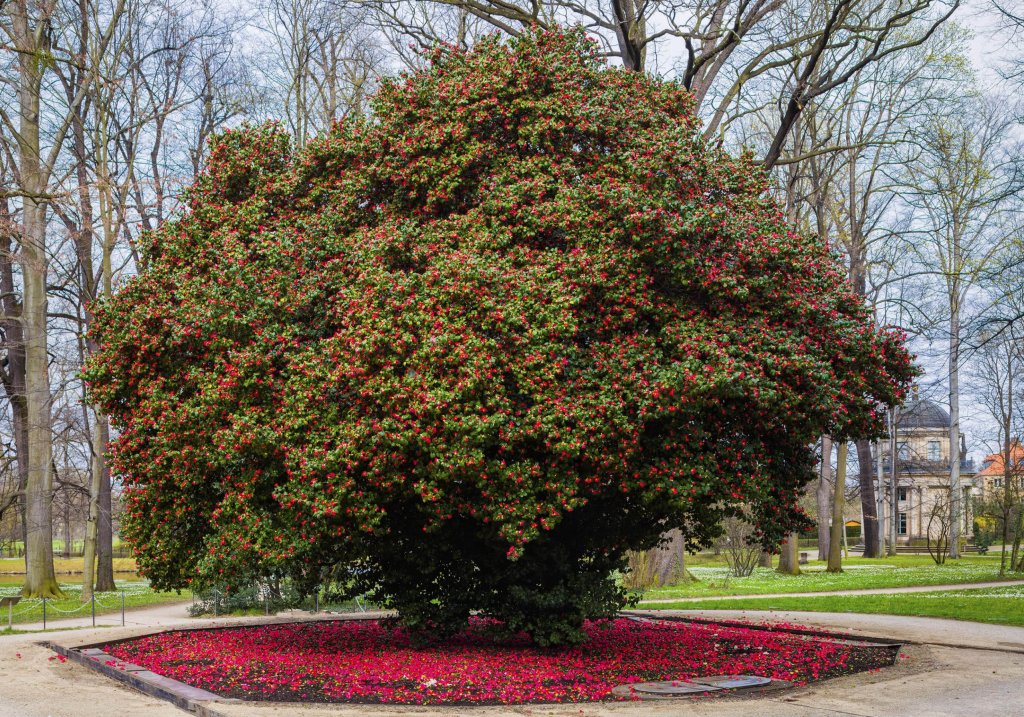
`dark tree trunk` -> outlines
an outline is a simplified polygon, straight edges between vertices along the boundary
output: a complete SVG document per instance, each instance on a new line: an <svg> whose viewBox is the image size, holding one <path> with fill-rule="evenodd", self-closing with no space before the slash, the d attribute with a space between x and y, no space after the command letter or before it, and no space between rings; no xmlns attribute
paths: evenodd
<svg viewBox="0 0 1024 717"><path fill-rule="evenodd" d="M867 439L861 439L856 441L859 464L859 480L862 512L863 516L862 535L864 542L864 549L863 556L867 558L874 558L881 557L878 535L878 518L876 514L877 506L875 491L875 483L872 459L871 442Z"/></svg>
<svg viewBox="0 0 1024 717"><path fill-rule="evenodd" d="M17 510L21 527L21 539L23 543L27 539L24 497L28 479L28 432L27 399L25 387L25 351L24 336L21 320L22 306L14 280L12 236L4 231L0 237L0 309L2 313L0 320L0 331L3 337L3 364L0 368L0 379L11 406L19 495ZM5 226L12 226L12 220L6 198L0 204L0 218Z"/></svg>
<svg viewBox="0 0 1024 717"><path fill-rule="evenodd" d="M100 473L99 518L97 529L97 542L96 551L97 559L95 591L112 591L116 589L113 570L111 481L109 463L106 459L99 462L102 467ZM99 430L101 445L105 447L109 444L109 425L106 416L100 416L93 430Z"/></svg>

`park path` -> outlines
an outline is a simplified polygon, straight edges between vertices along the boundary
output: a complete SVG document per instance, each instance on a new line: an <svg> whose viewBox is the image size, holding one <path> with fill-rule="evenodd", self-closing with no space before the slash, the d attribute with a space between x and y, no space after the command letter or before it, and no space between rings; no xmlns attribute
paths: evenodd
<svg viewBox="0 0 1024 717"><path fill-rule="evenodd" d="M231 624L244 624L263 621L268 618L259 615L242 617L200 618L191 617L187 612L193 601L187 599L182 601L126 610L123 626L121 612L96 615L96 628L140 628L178 626L207 626ZM39 634L41 640L55 631L92 628L92 617L86 617L47 621L47 632ZM304 611L297 610L277 612L277 618L285 618L295 615L297 620L310 618L311 614ZM23 631L40 631L44 628L40 622L15 624L15 629ZM12 635L0 636L0 642L27 635L16 633ZM319 613L318 615L326 619L336 617L336 613ZM3 613L0 616L5 622L7 614ZM6 717L1 712L0 717Z"/></svg>
<svg viewBox="0 0 1024 717"><path fill-rule="evenodd" d="M125 627L159 626L180 623L190 619L187 611L192 600L182 600L181 602L165 603L159 605L128 609L125 613ZM47 619L47 635L51 631L56 630L92 628L92 616L78 618L58 619ZM96 627L122 627L121 611L96 615ZM42 621L36 623L15 623L14 629L24 631L43 631ZM7 614L5 609L0 612L0 627L6 627ZM16 634L0 637L1 640L19 636Z"/></svg>
<svg viewBox="0 0 1024 717"><path fill-rule="evenodd" d="M795 597L820 597L828 595L872 595L902 593L937 592L942 591L1012 586L1024 586L1024 580L1010 580L923 586L808 592L696 597L664 598L642 600L642 605L651 605L718 600L765 599ZM155 606L126 610L124 627L158 627L198 621L188 615L187 610L192 601L185 600L181 602L167 603ZM51 630L92 628L92 618L86 617L47 621L47 628ZM96 615L96 627L122 627L120 612ZM43 629L42 622L17 624L16 629L26 631L39 631ZM1 641L17 635L0 637ZM0 623L5 618L6 614L0 614Z"/></svg>
<svg viewBox="0 0 1024 717"><path fill-rule="evenodd" d="M1024 580L1009 580L1005 581L994 581L937 585L896 587L829 591L737 595L646 599L640 602L645 605L693 602L700 602L713 600L718 601L780 598L866 595L880 595L902 593L940 592L969 589L978 589L1024 585Z"/></svg>

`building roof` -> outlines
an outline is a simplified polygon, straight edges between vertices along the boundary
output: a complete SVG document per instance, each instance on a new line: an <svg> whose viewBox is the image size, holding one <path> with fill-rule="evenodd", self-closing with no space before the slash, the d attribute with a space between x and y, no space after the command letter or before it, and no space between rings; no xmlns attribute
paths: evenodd
<svg viewBox="0 0 1024 717"><path fill-rule="evenodd" d="M920 428L949 428L951 424L950 416L941 406L931 400L921 399L910 401L903 406L898 417L898 425L901 430Z"/></svg>
<svg viewBox="0 0 1024 717"><path fill-rule="evenodd" d="M984 468L979 472L978 476L991 477L1002 477L1004 474L1004 457L1002 452L987 455L983 464ZM1013 472L1018 473L1024 470L1024 447L1016 440L1010 444L1010 455Z"/></svg>

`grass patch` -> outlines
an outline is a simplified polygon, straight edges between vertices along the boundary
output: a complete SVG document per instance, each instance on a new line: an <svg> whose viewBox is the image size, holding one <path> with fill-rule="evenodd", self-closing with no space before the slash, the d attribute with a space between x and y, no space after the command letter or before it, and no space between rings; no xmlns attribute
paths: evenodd
<svg viewBox="0 0 1024 717"><path fill-rule="evenodd" d="M1020 579L1021 575L998 576L999 556L972 556L938 566L926 555L899 555L880 559L851 558L843 561L844 572L834 574L825 572L826 562L815 560L802 567L802 574L795 576L783 575L770 568L757 568L751 576L742 578L730 576L728 568L708 563L686 565L697 582L649 589L642 595L645 600L690 597L703 597L813 592L953 584L994 581L1005 579Z"/></svg>
<svg viewBox="0 0 1024 717"><path fill-rule="evenodd" d="M707 600L666 604L640 604L638 608L659 609L711 610L760 610L861 613L932 617L998 624L1024 626L1024 586L1007 586L995 588L951 590L919 593L901 593L882 595L851 595L812 597L776 597L723 600Z"/></svg>
<svg viewBox="0 0 1024 717"><path fill-rule="evenodd" d="M148 582L126 582L120 584L116 592L96 592L96 616L120 612L122 608L120 591L124 591L124 606L126 610L168 603L183 602L191 598L190 594L181 594L174 592L157 592L150 588ZM67 619L91 617L91 604L81 602L81 585L62 584L61 587L67 595L66 599L57 600L47 599L46 604L47 624ZM13 607L13 624L19 624L42 622L43 606L41 600L25 598ZM0 588L0 597L21 594L19 589ZM7 610L3 608L0 612L0 623L7 625Z"/></svg>
<svg viewBox="0 0 1024 717"><path fill-rule="evenodd" d="M54 557L54 566L56 574L82 574L84 565L82 557L62 558ZM24 575L25 571L24 558L1 558L0 563L0 574ZM115 572L136 572L135 558L113 558L113 568Z"/></svg>

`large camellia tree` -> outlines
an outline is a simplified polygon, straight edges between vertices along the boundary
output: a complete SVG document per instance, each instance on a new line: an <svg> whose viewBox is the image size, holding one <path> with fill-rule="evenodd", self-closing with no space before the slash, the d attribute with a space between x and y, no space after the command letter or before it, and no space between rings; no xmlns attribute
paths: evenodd
<svg viewBox="0 0 1024 717"><path fill-rule="evenodd" d="M710 539L723 515L743 514L758 525L766 545L804 524L795 499L813 473L815 436L879 435L878 404L898 402L913 368L898 336L877 330L826 245L790 231L750 157L733 158L700 140L691 97L676 84L606 67L584 34L535 31L511 41L487 39L470 52L440 47L426 69L383 85L369 119L345 121L298 153L276 125L225 132L212 145L208 169L187 194L187 212L149 237L144 270L98 312L95 336L101 347L86 369L92 393L121 431L111 451L128 490L123 532L137 553L140 568L158 588L229 585L284 576L305 590L329 577L349 591L369 591L410 627L444 632L460 627L475 609L546 644L579 640L583 618L612 615L626 600L614 577L628 549L648 549L668 528L681 527L692 544Z"/></svg>

